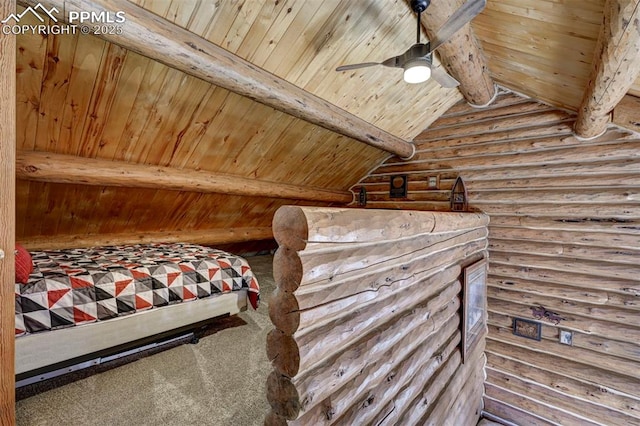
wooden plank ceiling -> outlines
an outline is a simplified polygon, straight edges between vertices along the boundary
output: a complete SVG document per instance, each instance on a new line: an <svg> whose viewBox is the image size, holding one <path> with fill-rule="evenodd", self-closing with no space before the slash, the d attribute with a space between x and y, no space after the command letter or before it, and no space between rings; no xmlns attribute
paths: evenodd
<svg viewBox="0 0 640 426"><path fill-rule="evenodd" d="M17 37L17 148L19 152L38 151L188 170L196 170L344 192L387 157L387 153L290 116L90 35L21 35ZM410 141L462 97L458 89L444 89L432 80L416 86L403 82L401 69L375 67L341 73L333 71L337 65L382 60L402 53L415 42L415 17L405 0L342 1L338 0L289 1L281 0L136 0L139 5L396 136ZM19 179L17 183L17 239L51 246L62 240L94 235L149 234L165 231L268 227L274 211L282 204L299 203L295 200L171 190L38 182ZM602 20L604 0L488 0L486 9L472 24L488 60L489 71L497 83L553 105L575 110L579 105L589 77L593 53ZM640 79L629 92L640 94Z"/></svg>

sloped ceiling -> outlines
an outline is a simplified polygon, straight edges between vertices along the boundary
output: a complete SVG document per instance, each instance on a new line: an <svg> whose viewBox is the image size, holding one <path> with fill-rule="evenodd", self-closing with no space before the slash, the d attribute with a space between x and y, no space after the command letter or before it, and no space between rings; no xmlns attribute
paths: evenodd
<svg viewBox="0 0 640 426"><path fill-rule="evenodd" d="M190 170L200 170L268 181L345 191L387 157L387 153L280 112L92 36L78 34L57 36L22 35L17 37L18 131L18 152L38 151ZM401 69L375 67L339 73L334 71L337 65L380 60L403 53L415 40L415 16L405 0L294 0L137 0L137 4L394 135L411 140L463 97L457 89L444 89L431 80L417 86L403 82ZM18 239L70 236L269 226L273 213L280 205L299 201L155 189L138 189L40 182L18 179L17 197ZM587 85L605 0L494 0L471 24L486 54L490 74L498 84L559 107L576 110ZM640 93L638 80L630 93Z"/></svg>

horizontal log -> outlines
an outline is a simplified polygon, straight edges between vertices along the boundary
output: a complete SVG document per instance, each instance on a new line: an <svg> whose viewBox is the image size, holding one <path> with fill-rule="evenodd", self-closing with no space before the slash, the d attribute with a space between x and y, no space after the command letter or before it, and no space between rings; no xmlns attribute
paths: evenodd
<svg viewBox="0 0 640 426"><path fill-rule="evenodd" d="M618 174L579 175L535 177L506 179L486 180L465 180L465 183L471 191L488 190L515 189L524 190L545 188L561 190L567 192L573 189L604 187L611 188L636 188L640 186L640 182L637 177L627 172L622 172Z"/></svg>
<svg viewBox="0 0 640 426"><path fill-rule="evenodd" d="M413 145L376 127L362 119L306 91L283 79L260 68L209 41L130 2L123 0L94 0L90 2L79 0L20 0L20 3L34 7L38 4L67 11L66 17L72 11L106 16L116 9L126 15L126 20L118 24L123 30L117 34L102 33L99 37L190 75L226 89L296 117L404 158L412 157L414 149Z"/></svg>
<svg viewBox="0 0 640 426"><path fill-rule="evenodd" d="M633 418L629 423L640 420L640 402L636 399L617 392L609 392L596 384L571 377L558 369L555 363L547 365L533 365L492 352L487 352L487 366L498 371L503 371L532 382L538 383L550 389L557 389L575 398L583 398L593 403L605 406L625 413Z"/></svg>
<svg viewBox="0 0 640 426"><path fill-rule="evenodd" d="M417 252L412 260L410 252L396 260L392 259L370 270L356 271L341 276L329 277L323 281L301 287L294 292L294 296L300 309L319 308L327 315L332 309L331 303L335 302L337 311L342 311L350 306L366 302L390 291L395 291L403 289L408 290L415 282L427 279L431 276L448 268L455 269L462 259L478 255L486 248L486 241L482 234L461 237L448 245L444 244L427 247L434 251L424 250Z"/></svg>
<svg viewBox="0 0 640 426"><path fill-rule="evenodd" d="M483 359L484 344L482 340L480 344L463 364L461 358L453 360L455 367L453 371L449 372L440 371L438 377L433 381L429 383L429 387L424 394L415 399L412 404L405 409L397 424L427 424L440 425L449 423L451 416L456 415L449 410L469 378L476 381L475 375L482 375ZM474 397L479 404L481 398L481 394L469 397L472 402ZM386 425L392 425L394 422L385 422ZM460 353L456 352L454 356Z"/></svg>
<svg viewBox="0 0 640 426"><path fill-rule="evenodd" d="M471 207L490 215L492 217L499 215L507 215L512 216L516 215L527 216L552 217L562 215L568 218L583 218L587 215L592 218L613 219L619 220L636 219L640 219L640 206L632 204L628 204L620 206L613 204L570 203L566 205L537 203L525 204L520 204L517 201L511 204L497 203L484 203L476 208L471 201Z"/></svg>
<svg viewBox="0 0 640 426"><path fill-rule="evenodd" d="M636 263L631 265L619 265L612 263L603 262L599 260L586 260L574 257L564 256L552 256L529 253L522 254L515 251L511 252L503 252L495 250L491 254L491 262L497 264L513 264L522 267L537 267L549 270L555 270L569 272L584 273L595 277L616 278L631 280L637 279L640 273L640 264Z"/></svg>
<svg viewBox="0 0 640 426"><path fill-rule="evenodd" d="M553 177L558 178L588 176L598 176L608 174L632 174L640 172L640 166L636 160L625 158L590 162L576 162L576 159L563 163L550 165L543 167L535 165L512 167L508 164L496 164L494 168L490 169L486 169L474 168L466 169L462 175L466 182L476 182L485 180L516 179L520 179ZM450 172L450 169L443 171L435 170L431 173Z"/></svg>
<svg viewBox="0 0 640 426"><path fill-rule="evenodd" d="M414 300L401 292L397 292L382 300L374 300L367 304L345 312L343 316L319 323L316 327L309 327L292 335L290 339L281 339L275 344L267 343L267 350L275 370L291 377L310 369L335 353L343 350L369 335L371 331L383 326L395 317L413 309L429 300L436 310L454 298L460 286L450 284L450 282L433 279L426 283L421 293ZM289 361L291 357L280 354L299 354L300 360L298 364L283 361Z"/></svg>
<svg viewBox="0 0 640 426"><path fill-rule="evenodd" d="M450 202L422 201L379 201L375 202L368 202L366 209L387 209L402 210L425 211L430 211L442 213L451 211Z"/></svg>
<svg viewBox="0 0 640 426"><path fill-rule="evenodd" d="M352 194L347 191L335 191L318 188L300 186L283 183L263 181L244 177L196 170L190 170L130 163L125 162L50 153L22 151L18 153L16 160L16 177L22 179L45 182L68 183L85 185L142 188L253 196L345 203L352 202Z"/></svg>
<svg viewBox="0 0 640 426"><path fill-rule="evenodd" d="M491 104L482 109L490 110L497 109L507 106L528 103L535 102L530 99L514 93L508 92L502 92ZM443 114L439 118L445 118L473 113L476 109L469 106L468 102L464 101L460 101L451 107Z"/></svg>
<svg viewBox="0 0 640 426"><path fill-rule="evenodd" d="M563 243L555 241L548 242L540 241L505 239L492 238L489 244L489 249L493 252L529 254L566 259L570 260L575 259L615 264L617 268L625 268L626 264L633 265L637 265L640 254L640 243L636 249L592 246Z"/></svg>
<svg viewBox="0 0 640 426"><path fill-rule="evenodd" d="M542 227L536 226L536 222L540 222L540 219L536 220L526 218L522 220L533 225L524 227L520 226L498 226L493 221L490 227L490 233L492 238L508 240L521 240L543 242L555 242L561 244L573 244L582 246L605 247L634 250L640 248L640 235L630 233L640 220L635 219L625 220L606 219L602 220L588 218L578 219L565 219L552 225L556 229L546 229ZM602 228L595 231L584 229L593 226L592 224L603 224ZM618 232L611 232L616 224L619 228ZM572 228L567 229L572 223L578 225Z"/></svg>
<svg viewBox="0 0 640 426"><path fill-rule="evenodd" d="M536 165L540 166L559 165L576 161L576 149L574 146L552 148L542 151L527 152L515 157L512 152L505 152L485 156L454 158L448 160L438 159L432 160L428 158L423 160L409 161L405 163L391 163L385 164L376 169L376 173L400 173L413 171L438 170L449 164L448 168L455 168L459 170L476 170L493 169L498 164L511 168ZM587 145L579 149L581 163L601 161L606 161L637 159L640 157L640 140L634 140L622 141L616 140L612 142L606 142L599 145Z"/></svg>
<svg viewBox="0 0 640 426"><path fill-rule="evenodd" d="M483 132L469 134L471 135L460 134L449 137L445 136L432 138L429 130L418 136L413 140L416 144L416 152L436 152L440 150L461 149L466 147L481 146L485 144L489 145L503 141L532 139L541 138L559 135L566 135L570 133L572 128L573 118L569 117L564 118L542 124L533 123L529 126L523 126L516 129L503 129L487 133Z"/></svg>
<svg viewBox="0 0 640 426"><path fill-rule="evenodd" d="M460 368L457 373L459 376L459 385L456 382L457 377L451 382L458 387L458 392L452 389L447 388L444 393L440 396L437 404L432 412L427 417L423 416L423 420L429 424L438 425L450 424L460 425L467 424L476 425L480 417L482 402L482 396L484 392L484 363L485 359L481 351L480 355L468 369Z"/></svg>
<svg viewBox="0 0 640 426"><path fill-rule="evenodd" d="M586 215L581 218L568 218L560 216L547 218L520 216L499 216L491 219L490 228L492 232L497 232L499 228L522 228L525 230L536 230L542 232L552 231L556 234L560 234L564 231L593 232L605 232L609 234L616 234L617 238L629 234L633 235L640 234L640 219L593 218ZM506 232L513 233L512 229L499 232Z"/></svg>
<svg viewBox="0 0 640 426"><path fill-rule="evenodd" d="M20 239L20 243L29 250L52 250L111 245L134 244L141 244L159 242L189 242L197 244L215 245L272 239L273 235L270 227L254 227L249 228L207 229L135 233L111 234L88 234L41 236L25 237Z"/></svg>
<svg viewBox="0 0 640 426"><path fill-rule="evenodd" d="M421 339L394 346L384 357L368 362L360 374L330 395L330 410L333 415L327 422L326 408L318 405L296 420L299 425L332 423L347 424L372 424L374 416L385 415L388 406L394 407L393 400L399 391L419 376L429 378L456 349L460 341L458 329L459 323L457 316L448 318L438 316L433 330Z"/></svg>
<svg viewBox="0 0 640 426"><path fill-rule="evenodd" d="M625 324L620 321L611 321L604 319L600 319L596 316L588 316L572 313L564 309L559 309L554 305L549 305L548 309L553 312L557 313L562 319L558 325L546 320L545 324L553 327L564 328L580 332L588 335L592 335L624 342L632 342L640 336L640 331L637 326ZM535 298L528 303L515 300L508 300L492 296L488 297L489 303L489 312L496 313L513 317L529 318L534 319L531 308L539 305Z"/></svg>
<svg viewBox="0 0 640 426"><path fill-rule="evenodd" d="M526 410L517 408L507 404L500 400L501 396L500 393L496 394L496 399L490 396L485 393L484 398L484 411L503 419L518 419L523 424L539 426L556 426L556 424L533 415Z"/></svg>
<svg viewBox="0 0 640 426"><path fill-rule="evenodd" d="M423 377L423 380L415 380L398 394L394 400L394 411L383 419L380 425L388 426L400 424L425 424L419 422L424 415L432 410L436 404L443 402L437 397L446 387L451 386L451 378L455 376L458 369L462 364L461 356L459 351L455 351L443 364L433 377Z"/></svg>
<svg viewBox="0 0 640 426"><path fill-rule="evenodd" d="M386 359L390 351L394 351L396 347L405 347L411 350L416 347L410 344L406 345L403 343L412 342L416 345L426 337L440 328L436 326L444 318L450 318L456 314L460 306L458 298L454 298L445 307L435 311L431 309L428 302L410 312L406 312L377 330L369 333L368 339L364 339L344 352L338 352L324 363L292 379L297 389L301 389L300 400L304 402L301 410L309 410L316 405L329 398L334 389L339 389L347 383L359 376L362 366L379 359ZM457 316L454 323L460 323ZM274 396L268 394L268 398L273 398Z"/></svg>
<svg viewBox="0 0 640 426"><path fill-rule="evenodd" d="M540 403L540 402L523 395L512 392L501 387L495 386L489 383L485 383L485 395L490 398L498 400L513 407L516 407L526 413L525 418L529 417L533 425L559 425L569 424L591 426L598 426L599 424L588 420L583 417L556 408L550 405Z"/></svg>
<svg viewBox="0 0 640 426"><path fill-rule="evenodd" d="M613 396L624 394L631 397L637 393L637 380L622 374L616 369L610 371L598 364L590 364L577 358L565 358L542 352L531 350L525 346L516 345L494 339L490 333L486 342L486 353L500 354L514 360L534 366L538 370L551 371L560 375L584 382L597 388L599 392Z"/></svg>
<svg viewBox="0 0 640 426"><path fill-rule="evenodd" d="M436 139L453 139L475 135L489 134L496 133L508 130L510 131L538 126L553 125L570 120L575 120L572 114L556 110L547 110L545 111L532 112L525 114L520 114L513 117L496 117L490 120L486 120L480 123L468 123L455 126L449 126L439 129L425 131L419 137L418 142L424 142Z"/></svg>
<svg viewBox="0 0 640 426"><path fill-rule="evenodd" d="M603 354L621 358L625 360L640 362L640 346L635 342L625 342L591 334L585 334L578 331L573 331L572 346L578 348L584 349ZM558 344L560 334L558 328L543 322L541 329L541 336L551 344ZM508 315L491 312L489 315L489 320L491 324L501 327L506 328L512 327L513 318Z"/></svg>
<svg viewBox="0 0 640 426"><path fill-rule="evenodd" d="M573 286L578 285L586 290L593 291L601 290L619 293L625 295L636 296L640 295L640 284L637 279L631 280L612 278L603 279L581 271L571 271L547 269L541 265L533 266L526 266L498 263L491 263L489 270L490 276L495 276L519 278L544 283L550 283Z"/></svg>
<svg viewBox="0 0 640 426"><path fill-rule="evenodd" d="M389 186L389 180L391 175L369 175L358 184L367 187L370 185L376 185L385 184L388 190ZM418 172L408 175L408 179L409 185L413 181L422 182L426 182L429 176L434 176L434 173L427 171L422 172ZM441 184L444 182L449 182L454 183L458 176L458 172L453 170L445 173L438 173Z"/></svg>
<svg viewBox="0 0 640 426"><path fill-rule="evenodd" d="M526 191L518 189L487 190L479 191L468 190L468 196L474 205L480 205L486 203L503 203L508 204L515 201L521 204L531 203L538 204L546 203L551 204L585 203L602 204L640 204L640 188L636 189L627 187L618 189L608 188L576 188L569 191L553 188L536 189L530 188Z"/></svg>
<svg viewBox="0 0 640 426"><path fill-rule="evenodd" d="M510 344L525 347L532 351L542 352L547 354L566 359L574 359L579 361L588 365L596 365L604 369L618 372L620 374L627 377L626 380L632 381L640 379L640 372L637 367L637 362L612 357L607 354L603 354L583 349L560 344L550 345L548 340L537 341L516 336L512 334L512 327L504 328L489 323L489 334L488 338ZM607 335L606 331L600 335ZM635 336L630 336L631 339L636 338ZM613 336L610 338L618 338Z"/></svg>
<svg viewBox="0 0 640 426"><path fill-rule="evenodd" d="M492 108L472 109L468 109L463 113L453 115L441 116L429 126L429 130L461 125L468 123L478 123L488 119L492 119L501 118L506 116L511 117L521 114L528 114L532 112L539 112L553 110L549 106L521 98L521 101L507 105Z"/></svg>
<svg viewBox="0 0 640 426"><path fill-rule="evenodd" d="M369 277L358 277L350 281L331 283L338 291L331 289L313 294L306 294L302 297L277 289L274 293L269 305L269 314L274 326L286 334L296 334L299 338L309 328L313 327L319 321L333 320L348 313L353 309L362 309L374 302L380 302L388 297L402 298L401 293L416 292L416 297L412 301L419 301L420 295L424 295L427 287L429 292L439 287L442 282L450 282L459 275L460 269L449 262L428 267L420 263L420 269L408 271L407 275L395 277L393 273L386 274L387 279L378 279L372 283L374 288L367 282L361 291L359 283ZM344 291L341 287L350 287Z"/></svg>
<svg viewBox="0 0 640 426"><path fill-rule="evenodd" d="M488 218L480 214L466 214L456 213L442 214L430 212L399 212L380 210L290 206L283 206L275 213L273 221L273 232L278 244L297 250L303 250L311 243L355 243L385 241L410 237L418 234L450 232L465 224L488 224Z"/></svg>
<svg viewBox="0 0 640 426"><path fill-rule="evenodd" d="M403 276L407 276L407 265L416 259L410 254L419 251L426 256L432 255L437 256L433 261L439 263L446 260L440 253L474 241L485 239L487 235L486 228L465 229L461 227L460 231L447 234L433 234L419 235L399 241L395 240L375 243L332 245L331 250L321 251L303 251L297 252L282 246L275 252L273 266L273 275L276 283L281 290L293 293L301 286L319 285L327 292L333 290L342 294L351 294L380 287L372 280L368 281L372 284L361 282L349 293L349 289L340 283L345 280L375 274L387 284L389 278L393 279L393 274L399 273ZM456 254L462 256L462 252ZM297 294L305 293L301 291Z"/></svg>

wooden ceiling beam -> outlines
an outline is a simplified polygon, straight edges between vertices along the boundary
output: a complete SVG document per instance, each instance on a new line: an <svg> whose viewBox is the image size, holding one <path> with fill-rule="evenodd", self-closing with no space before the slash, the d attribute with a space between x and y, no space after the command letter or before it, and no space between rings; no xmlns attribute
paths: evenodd
<svg viewBox="0 0 640 426"><path fill-rule="evenodd" d="M481 49L480 44L473 31L470 24L466 24L447 41L440 46L436 51L442 63L451 75L460 82L459 89L466 101L473 106L487 106L495 99L497 91L496 85L490 76L486 59ZM457 9L458 3L446 0L434 0L421 15L421 22L429 39L433 39L437 31ZM406 0L409 5L410 0Z"/></svg>
<svg viewBox="0 0 640 426"><path fill-rule="evenodd" d="M23 151L16 154L16 177L20 179L47 182L89 185L199 192L299 200L317 201L346 204L352 202L354 196L348 191L338 191L266 181L237 176L200 171L139 164L50 153Z"/></svg>
<svg viewBox="0 0 640 426"><path fill-rule="evenodd" d="M116 12L124 13L124 22L118 23L121 33L117 34L100 33L99 37L183 72L306 121L396 155L401 158L410 158L415 150L414 145L377 127L358 117L251 63L203 38L180 27L126 0L19 0L20 4L34 7L38 4L61 11L64 20L68 19L70 12L81 12L114 16Z"/></svg>
<svg viewBox="0 0 640 426"><path fill-rule="evenodd" d="M606 129L610 119L610 113L622 99L640 74L640 0L607 0L605 4L603 22L596 47L591 75L580 106L574 127L575 136L587 139L595 137L603 133Z"/></svg>

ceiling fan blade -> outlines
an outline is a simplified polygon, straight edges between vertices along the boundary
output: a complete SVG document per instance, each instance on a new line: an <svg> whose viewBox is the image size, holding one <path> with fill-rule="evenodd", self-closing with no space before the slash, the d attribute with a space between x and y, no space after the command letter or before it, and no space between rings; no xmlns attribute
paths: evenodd
<svg viewBox="0 0 640 426"><path fill-rule="evenodd" d="M396 56L388 59L380 63L376 62L370 62L340 66L336 68L336 71L344 71L356 69L373 66L380 65L391 67L400 67L399 60L400 56Z"/></svg>
<svg viewBox="0 0 640 426"><path fill-rule="evenodd" d="M382 63L372 62L367 62L365 63L353 64L340 66L336 68L336 71L344 71L362 68L379 65L382 65Z"/></svg>
<svg viewBox="0 0 640 426"><path fill-rule="evenodd" d="M434 80L439 83L442 87L447 88L453 88L457 87L460 83L453 77L445 71L442 67L439 66L432 68L432 73L431 75Z"/></svg>
<svg viewBox="0 0 640 426"><path fill-rule="evenodd" d="M466 24L469 22L483 10L486 4L486 0L468 0L450 16L448 20L442 25L435 35L430 41L430 53L436 50L441 44L445 42Z"/></svg>

